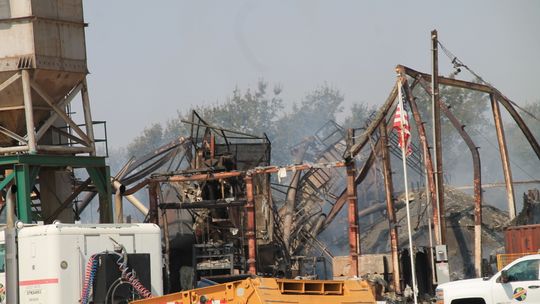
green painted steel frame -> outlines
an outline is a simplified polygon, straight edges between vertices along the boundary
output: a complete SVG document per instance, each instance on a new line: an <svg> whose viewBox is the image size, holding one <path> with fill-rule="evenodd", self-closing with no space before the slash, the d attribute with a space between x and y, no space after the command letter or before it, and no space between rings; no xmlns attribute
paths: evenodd
<svg viewBox="0 0 540 304"><path fill-rule="evenodd" d="M99 194L100 223L112 222L112 206L110 178L110 170L106 165L104 157L86 156L68 156L46 155L25 155L0 156L0 170L13 170L13 172L6 176L0 183L0 191L14 181L17 186L17 203L18 219L26 223L32 223L36 217L32 213L30 196L41 167L64 167L85 168L96 187Z"/></svg>

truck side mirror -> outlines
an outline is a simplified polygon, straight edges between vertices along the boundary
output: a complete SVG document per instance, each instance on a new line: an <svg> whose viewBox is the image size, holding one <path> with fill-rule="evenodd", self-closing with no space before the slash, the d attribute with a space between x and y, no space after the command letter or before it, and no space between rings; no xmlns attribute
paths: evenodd
<svg viewBox="0 0 540 304"><path fill-rule="evenodd" d="M509 280L508 273L507 275L507 270L503 270L502 269L501 274L499 278L500 283L507 283Z"/></svg>

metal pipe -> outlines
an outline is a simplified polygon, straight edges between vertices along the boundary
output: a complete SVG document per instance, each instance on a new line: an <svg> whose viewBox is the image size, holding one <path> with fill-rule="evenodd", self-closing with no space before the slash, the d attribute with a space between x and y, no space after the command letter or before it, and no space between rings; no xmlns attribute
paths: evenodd
<svg viewBox="0 0 540 304"><path fill-rule="evenodd" d="M115 196L114 194L115 200L115 207L116 219L116 223L123 223L123 213L122 194L123 190L125 190L125 186L122 185L119 189L115 191Z"/></svg>
<svg viewBox="0 0 540 304"><path fill-rule="evenodd" d="M500 182L496 183L486 183L482 184L482 189L491 188L506 187L506 183L503 183ZM533 180L515 181L515 179L512 183L513 185L526 184L540 184L540 180ZM474 189L474 187L472 186L457 186L452 188L459 190L463 190Z"/></svg>
<svg viewBox="0 0 540 304"><path fill-rule="evenodd" d="M382 156L386 202L387 215L389 224L392 264L392 280L395 293L401 294L401 277L400 279L398 236L393 194L393 185L390 159L388 151L388 143L386 127L386 121L384 119L379 127L381 143L380 148Z"/></svg>
<svg viewBox="0 0 540 304"><path fill-rule="evenodd" d="M253 275L257 275L256 262L256 235L255 212L255 206L253 188L253 180L252 176L248 175L244 178L246 186L246 196L247 202L246 206L247 216L247 230L246 235L248 239L248 272Z"/></svg>
<svg viewBox="0 0 540 304"><path fill-rule="evenodd" d="M26 127L28 140L28 150L30 154L37 154L37 148L36 135L34 125L33 106L32 102L31 89L30 75L28 70L25 69L21 71L22 75L22 82L24 103Z"/></svg>
<svg viewBox="0 0 540 304"><path fill-rule="evenodd" d="M516 215L516 211L513 182L512 175L508 154L503 124L498 101L493 94L490 94L490 98L494 121L495 123L497 138L501 157L502 165L506 188L508 208L510 220L514 219Z"/></svg>
<svg viewBox="0 0 540 304"><path fill-rule="evenodd" d="M6 147L0 148L0 153L10 153L27 151L29 150L29 146L28 145L24 145L22 146Z"/></svg>
<svg viewBox="0 0 540 304"><path fill-rule="evenodd" d="M207 200L199 201L191 203L162 203L157 206L161 209L202 209L200 208L209 209L235 207L246 206L246 200L236 200L228 202L228 201L220 199L221 200Z"/></svg>
<svg viewBox="0 0 540 304"><path fill-rule="evenodd" d="M413 240L411 224L410 209L410 204L408 186L407 159L407 155L406 151L407 147L405 137L405 133L404 126L405 120L404 118L406 115L402 113L400 116L400 128L399 135L403 144L401 146L401 157L403 169L404 189L405 193L406 213L407 225L407 229L409 248L410 264L412 280L412 285L413 299L415 304L418 304L417 298L418 288L417 290L416 270L415 261ZM402 96L403 92L401 82L402 81L398 80L398 90L399 94L398 101L398 108L405 110L404 109L404 96Z"/></svg>
<svg viewBox="0 0 540 304"><path fill-rule="evenodd" d="M37 148L40 151L46 152L61 153L70 153L68 154L77 153L90 153L93 149L89 147L78 147L60 146L42 145L38 145Z"/></svg>
<svg viewBox="0 0 540 304"><path fill-rule="evenodd" d="M134 196L132 195L125 195L124 197L145 216L147 216L149 212L148 208ZM115 191L119 192L122 186L123 186L120 182L116 180L112 180L112 185L115 190Z"/></svg>
<svg viewBox="0 0 540 304"><path fill-rule="evenodd" d="M358 241L359 231L358 223L357 206L357 185L355 182L355 167L354 160L352 160L347 163L347 190L348 212L348 231L349 247L350 251L349 253L351 261L350 276L358 276L359 272L358 257L360 253L360 245Z"/></svg>
<svg viewBox="0 0 540 304"><path fill-rule="evenodd" d="M16 233L16 229L11 227L6 227L4 231L5 235L5 258L6 266L5 264L6 271L5 275L6 285L5 287L6 291L6 304L19 304L19 280L17 251Z"/></svg>
<svg viewBox="0 0 540 304"><path fill-rule="evenodd" d="M446 244L446 231L444 199L443 171L442 160L441 131L440 115L439 96L438 59L438 35L436 30L431 31L432 49L432 79L431 77L432 85L432 115L434 151L435 159L434 157L435 177L435 189L437 194L436 199L436 203L439 214L439 224L437 227L440 238L440 244Z"/></svg>
<svg viewBox="0 0 540 304"><path fill-rule="evenodd" d="M475 204L474 212L475 228L474 227L475 235L475 270L477 277L482 277L482 252L481 229L482 221L482 199L481 176L481 167L480 156L477 148L469 135L465 132L464 128L457 119L451 112L447 106L440 100L440 106L444 113L449 119L454 127L461 136L467 145L471 153L473 162L473 180Z"/></svg>

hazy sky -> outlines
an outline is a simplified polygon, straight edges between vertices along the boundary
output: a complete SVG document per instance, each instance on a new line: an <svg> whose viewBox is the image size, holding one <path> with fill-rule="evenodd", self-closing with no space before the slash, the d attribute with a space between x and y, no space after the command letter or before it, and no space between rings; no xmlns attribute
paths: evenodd
<svg viewBox="0 0 540 304"><path fill-rule="evenodd" d="M540 1L275 1L190 1L168 0L147 1L135 0L86 0L85 4L85 18L89 25L86 31L90 90L94 120L107 120L110 146L117 147L126 145L148 125L175 117L177 110L185 110L194 105L225 101L236 85L243 90L256 84L257 80L263 78L271 84L281 84L286 102L299 101L306 93L321 84L327 82L344 93L347 105L360 101L372 104L382 104L395 80L394 65L403 64L429 73L430 68L430 31L437 28L441 41L464 62L518 103L522 104L540 99ZM449 61L441 52L441 75L451 71Z"/></svg>

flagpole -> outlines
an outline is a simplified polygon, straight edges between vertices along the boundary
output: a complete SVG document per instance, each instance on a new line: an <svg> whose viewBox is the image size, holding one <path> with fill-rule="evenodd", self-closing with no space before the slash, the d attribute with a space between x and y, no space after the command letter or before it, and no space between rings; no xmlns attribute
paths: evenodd
<svg viewBox="0 0 540 304"><path fill-rule="evenodd" d="M413 289L413 295L414 303L417 304L417 289L415 269L414 256L411 225L410 214L409 200L408 183L407 171L406 158L406 153L407 145L405 141L404 122L404 117L406 114L403 104L402 87L400 79L398 82L398 100L399 106L401 110L400 116L400 120L401 128L400 133L402 145L401 147L403 168L405 193L406 211L407 219L408 235L410 251L410 258L412 279Z"/></svg>

